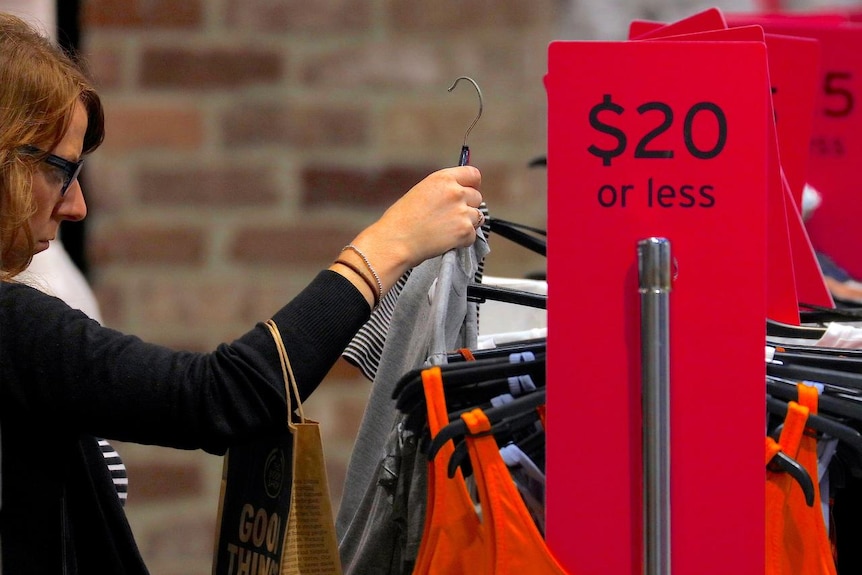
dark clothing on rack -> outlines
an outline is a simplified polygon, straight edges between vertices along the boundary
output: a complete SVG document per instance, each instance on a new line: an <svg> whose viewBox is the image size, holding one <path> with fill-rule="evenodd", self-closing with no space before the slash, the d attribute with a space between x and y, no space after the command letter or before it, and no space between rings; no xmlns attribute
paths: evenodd
<svg viewBox="0 0 862 575"><path fill-rule="evenodd" d="M221 345L212 353L177 352L104 327L60 300L21 284L1 283L0 288L0 420L2 427L2 505L0 521L3 570L13 574L146 573L101 451L94 436L223 454L232 443L283 424L285 411L284 388L279 357L267 328L261 323L232 343ZM367 303L355 287L339 274L324 270L303 292L274 315L290 357L302 397L309 397L370 313Z"/></svg>
<svg viewBox="0 0 862 575"><path fill-rule="evenodd" d="M850 274L836 263L827 255L821 252L815 252L816 258L820 266L823 275L833 278L838 281L845 282L853 279Z"/></svg>

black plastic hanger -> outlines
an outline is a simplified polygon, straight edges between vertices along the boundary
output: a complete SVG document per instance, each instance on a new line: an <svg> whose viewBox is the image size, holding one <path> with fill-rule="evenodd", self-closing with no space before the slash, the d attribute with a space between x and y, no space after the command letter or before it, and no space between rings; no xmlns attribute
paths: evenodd
<svg viewBox="0 0 862 575"><path fill-rule="evenodd" d="M862 402L851 399L844 399L830 395L827 390L818 397L818 412L824 415L828 413L838 417L847 418L862 424ZM798 397L797 382L779 378L767 377L766 388L767 393L774 397L787 401L796 401ZM825 384L826 390L830 387ZM843 390L837 391L843 394Z"/></svg>
<svg viewBox="0 0 862 575"><path fill-rule="evenodd" d="M440 366L444 386L447 394L456 393L459 386L473 385L480 382L522 375L529 375L537 386L544 385L546 374L545 353L538 353L533 360L518 362L511 362L507 356L491 358L469 362L446 364ZM421 374L425 368L417 368L404 375L395 385L392 398L396 400L396 407L400 410L407 412L418 403L424 402L424 395Z"/></svg>
<svg viewBox="0 0 862 575"><path fill-rule="evenodd" d="M508 378L477 382L472 384L460 386L456 390L445 393L446 409L450 414L449 421L453 420L460 416L460 412L467 411L475 407L487 406L494 397L510 393L510 388ZM405 429L416 434L423 434L423 445L430 441L425 428L427 420L427 408L423 400L407 407L403 402L398 409L407 415L402 422Z"/></svg>
<svg viewBox="0 0 862 575"><path fill-rule="evenodd" d="M770 470L776 472L781 471L786 472L794 478L802 489L806 503L809 507L813 506L815 497L813 481L810 475L804 467L798 462L790 457L782 451L778 451L767 465Z"/></svg>
<svg viewBox="0 0 862 575"><path fill-rule="evenodd" d="M828 354L818 353L815 351L803 351L789 350L780 345L776 344L767 346L773 349L773 359L779 361L783 364L800 365L830 369L849 371L862 371L862 356L853 357L848 355Z"/></svg>
<svg viewBox="0 0 862 575"><path fill-rule="evenodd" d="M793 380L801 380L828 383L846 386L852 389L862 390L862 373L856 371L836 370L804 365L771 363L766 363L766 374Z"/></svg>
<svg viewBox="0 0 862 575"><path fill-rule="evenodd" d="M862 321L862 304L857 303L853 304L849 304L845 306L841 300L832 296L837 305L841 301L842 306L832 308L800 302L799 307L800 320L804 323L827 323L833 321Z"/></svg>
<svg viewBox="0 0 862 575"><path fill-rule="evenodd" d="M529 435L536 433L544 434L541 430L536 431L535 424L539 419L539 415L535 408L505 419L492 425L490 432L494 435L498 445L505 445L513 441L517 443L515 434L529 427ZM466 441L458 441L447 465L448 474L450 478L454 477L458 468L462 468L464 477L469 476L470 472L466 467L469 460ZM455 421L454 416L450 421ZM456 416L460 419L460 413ZM487 408L482 409L487 412Z"/></svg>
<svg viewBox="0 0 862 575"><path fill-rule="evenodd" d="M507 419L536 409L545 404L546 398L545 389L543 388L517 398L510 402L500 406L483 410L492 425ZM433 459L442 446L448 441L468 433L468 429L464 420L458 419L443 427L436 436L432 438L427 455L429 460Z"/></svg>
<svg viewBox="0 0 862 575"><path fill-rule="evenodd" d="M814 354L837 357L845 357L854 358L862 360L862 350L858 349L849 349L801 344L798 343L788 344L772 341L767 338L767 345L775 347L784 351L796 352Z"/></svg>
<svg viewBox="0 0 862 575"><path fill-rule="evenodd" d="M547 244L546 240L535 236L547 236L547 231L527 225L509 221L494 217L490 217L486 219L488 230L538 254L543 256L547 256ZM530 232L537 235L532 235L526 231Z"/></svg>
<svg viewBox="0 0 862 575"><path fill-rule="evenodd" d="M845 443L854 450L859 457L862 458L862 435L856 430L848 426L821 415L809 414L806 423L806 427L835 438ZM783 419L787 415L788 403L775 398L767 394L766 399L767 411Z"/></svg>
<svg viewBox="0 0 862 575"><path fill-rule="evenodd" d="M492 286L478 283L472 283L467 285L467 300L479 303L484 303L487 299L542 309L547 309L547 295L515 289L496 286Z"/></svg>
<svg viewBox="0 0 862 575"><path fill-rule="evenodd" d="M789 324L766 318L766 331L767 337L774 337L819 340L826 332L826 328L818 327L800 326Z"/></svg>
<svg viewBox="0 0 862 575"><path fill-rule="evenodd" d="M515 353L531 352L536 353L544 353L546 349L547 338L544 337L510 342L498 345L493 348L472 350L468 350L474 359L479 361L490 358L508 358L510 354ZM447 363L456 363L468 361L467 357L459 351L447 353Z"/></svg>
<svg viewBox="0 0 862 575"><path fill-rule="evenodd" d="M485 407L497 396L511 393L509 378L529 376L529 381L537 388L545 386L544 359L513 363L504 357L504 362L497 360L492 364L488 362L486 371L471 369L469 379L448 377L456 371L449 370L442 372L447 412L454 415L450 420L458 419L461 412L480 406ZM396 398L396 409L407 416L402 420L405 429L422 435L420 447L423 451L430 440L426 426L427 420L427 409L421 381L410 382ZM459 363L460 366L476 368L480 362ZM502 373L506 374L502 377L488 377L487 373L497 375Z"/></svg>

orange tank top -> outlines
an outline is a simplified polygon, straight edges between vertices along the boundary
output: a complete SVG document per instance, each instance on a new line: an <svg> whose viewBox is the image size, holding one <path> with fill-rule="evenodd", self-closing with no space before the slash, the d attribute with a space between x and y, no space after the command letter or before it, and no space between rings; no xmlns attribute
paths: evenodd
<svg viewBox="0 0 862 575"><path fill-rule="evenodd" d="M766 572L772 575L836 575L836 569L822 511L818 477L817 440L814 430L805 429L800 438L798 450L795 455L788 450L788 455L795 458L807 471L814 484L814 505L809 507L806 503L802 489L789 477L782 478L784 498L784 514L780 540L781 549L777 559L774 548L779 544L774 541L767 544L767 560L774 560L766 565L773 570ZM803 384L797 384L798 404L807 411L805 415L806 422L809 415L816 415L818 406L818 393L816 388ZM792 414L788 408L788 418Z"/></svg>
<svg viewBox="0 0 862 575"><path fill-rule="evenodd" d="M790 538L795 530L785 533L785 526L790 517L788 495L796 482L788 473L771 471L767 467L766 476L766 544L765 548L766 564L766 575L781 575L788 572L786 565L790 559L785 552L786 536ZM775 454L780 451L795 459L798 451L808 415L808 408L790 401L778 443L767 435L766 440L766 465L770 462Z"/></svg>
<svg viewBox="0 0 862 575"><path fill-rule="evenodd" d="M447 472L448 461L454 451L453 443L449 441L442 447L428 466L427 489L427 501L423 534L413 572L414 575L442 575L477 574L476 565L482 564L485 553L484 532L460 469L453 478L449 478ZM444 394L441 371L438 366L424 370L421 374L426 402L429 428L432 437L449 423Z"/></svg>
<svg viewBox="0 0 862 575"><path fill-rule="evenodd" d="M493 434L489 433L491 426L487 417L481 409L477 408L460 416L470 430L466 439L480 501L486 553L480 570L475 567L470 571L471 575L522 575L526 573L540 573L544 575L564 575L568 573L556 560L527 510L502 457Z"/></svg>

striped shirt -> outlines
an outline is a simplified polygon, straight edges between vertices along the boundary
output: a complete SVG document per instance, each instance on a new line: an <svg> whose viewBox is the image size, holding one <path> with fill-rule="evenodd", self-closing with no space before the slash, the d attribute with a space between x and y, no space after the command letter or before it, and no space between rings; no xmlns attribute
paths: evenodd
<svg viewBox="0 0 862 575"><path fill-rule="evenodd" d="M113 483L116 489L121 505L125 505L128 489L128 478L126 468L120 456L106 439L97 438L100 449L112 478Z"/></svg>

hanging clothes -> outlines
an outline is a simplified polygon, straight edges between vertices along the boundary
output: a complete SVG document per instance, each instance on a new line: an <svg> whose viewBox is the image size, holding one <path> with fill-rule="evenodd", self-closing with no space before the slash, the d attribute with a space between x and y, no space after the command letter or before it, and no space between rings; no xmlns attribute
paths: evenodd
<svg viewBox="0 0 862 575"><path fill-rule="evenodd" d="M805 545L789 549L787 553L798 554L792 560L796 569L794 573L809 575L836 575L835 563L823 515L819 484L817 440L816 433L812 430L807 429L801 440L796 459L804 467L815 482L815 501L813 507L794 505L791 509L791 519L806 535ZM799 394L799 404L808 408L810 415L817 415L819 394L815 387L801 383L796 386ZM790 492L795 499L799 493Z"/></svg>
<svg viewBox="0 0 862 575"><path fill-rule="evenodd" d="M766 575L783 575L790 572L789 557L784 548L789 544L793 545L799 536L796 525L791 525L787 531L787 522L791 515L787 508L793 504L806 505L805 501L798 498L790 499L789 495L792 489L799 489L794 480L788 473L772 471L767 466L766 481ZM788 405L788 409L778 442L766 436L766 465L780 450L795 460L800 445L808 413L808 408L791 401Z"/></svg>
<svg viewBox="0 0 862 575"><path fill-rule="evenodd" d="M482 513L482 525L485 535L486 554L482 562L474 565L466 575L517 575L532 573L547 575L564 575L568 573L556 560L536 527L517 490L507 467L503 461L496 441L491 433L490 422L482 409L477 408L460 416L470 431L465 438L472 465Z"/></svg>
<svg viewBox="0 0 862 575"><path fill-rule="evenodd" d="M348 466L342 500L335 521L345 575L370 573L381 574L411 572L417 555L423 533L427 472L424 455L418 452L416 437L403 430L403 415L399 414L392 398L394 387L402 375L413 369L445 363L448 351L464 347L474 349L477 339L477 305L466 298L466 286L472 281L489 249L483 234L478 234L476 242L469 248L454 250L421 264L412 270L396 302L375 376L370 396Z"/></svg>
<svg viewBox="0 0 862 575"><path fill-rule="evenodd" d="M453 478L448 478L447 463L455 450L452 442L447 442L428 464L427 501L423 535L413 575L452 575L474 573L473 569L480 563L486 551L486 545L480 519L460 469ZM422 380L428 414L428 427L432 437L449 423L440 368L433 367L422 371Z"/></svg>
<svg viewBox="0 0 862 575"><path fill-rule="evenodd" d="M822 511L818 478L817 440L814 431L806 428L800 435L799 430L810 415L816 415L818 406L818 392L816 388L805 384L797 384L798 402L790 402L779 442L783 450L802 465L814 482L814 506L808 506L801 491L789 477L767 474L767 575L836 575L835 563ZM794 454L795 436L799 436L798 448Z"/></svg>

